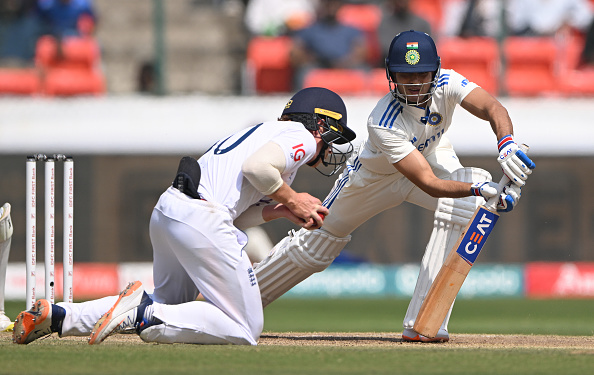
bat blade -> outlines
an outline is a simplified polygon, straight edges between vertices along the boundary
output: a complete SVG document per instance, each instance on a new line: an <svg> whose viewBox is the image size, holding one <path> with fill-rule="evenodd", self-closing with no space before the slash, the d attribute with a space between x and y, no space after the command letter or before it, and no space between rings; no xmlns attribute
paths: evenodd
<svg viewBox="0 0 594 375"><path fill-rule="evenodd" d="M435 337L468 274L496 223L499 217L496 208L499 193L478 208L460 236L458 240L446 259L430 288L422 304L413 328L418 333L430 338ZM500 192L510 180L504 175L499 182ZM529 145L523 144L519 147L524 153L528 153Z"/></svg>
<svg viewBox="0 0 594 375"><path fill-rule="evenodd" d="M461 287L495 225L499 216L495 210L491 210L484 206L480 206L475 212L469 223L463 231L454 247L449 254L429 290L424 300L414 325L414 330L420 334L430 338L435 337Z"/></svg>

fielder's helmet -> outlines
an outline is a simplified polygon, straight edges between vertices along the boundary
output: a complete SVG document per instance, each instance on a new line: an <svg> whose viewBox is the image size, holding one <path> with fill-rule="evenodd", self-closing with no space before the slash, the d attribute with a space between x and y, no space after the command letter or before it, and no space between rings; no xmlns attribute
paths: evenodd
<svg viewBox="0 0 594 375"><path fill-rule="evenodd" d="M306 128L311 131L319 130L318 128L316 116L327 116L328 120L327 125L337 124L341 126L329 130L333 132L340 134L340 138L333 141L338 144L343 144L352 141L356 136L353 130L347 127L347 114L346 107L341 97L337 94L329 89L318 87L311 87L300 90L287 103L282 113L284 115L303 114L310 115L307 120L301 121Z"/></svg>
<svg viewBox="0 0 594 375"><path fill-rule="evenodd" d="M302 123L309 131L316 131L323 127L321 138L325 141L319 156L307 164L314 165L321 159L323 162L324 166L330 166L334 169L328 174L323 171L318 169L322 174L331 175L337 172L342 164L347 161L348 155L353 149L351 142L356 136L355 132L351 129L347 127L347 114L346 107L341 97L334 92L325 88L317 87L309 87L301 90L294 95L287 103L281 115L286 115L293 121ZM334 145L348 144L346 153L337 149ZM331 152L328 159L324 157L327 147L331 147Z"/></svg>
<svg viewBox="0 0 594 375"><path fill-rule="evenodd" d="M399 33L392 41L385 62L386 68L386 72L392 94L397 98L409 104L410 98L406 94L399 91L393 76L391 73L416 73L433 72L432 81L427 83L432 85L428 95L424 100L420 101L418 96L411 104L417 105L428 101L435 90L440 69L441 63L434 41L428 34L411 30Z"/></svg>

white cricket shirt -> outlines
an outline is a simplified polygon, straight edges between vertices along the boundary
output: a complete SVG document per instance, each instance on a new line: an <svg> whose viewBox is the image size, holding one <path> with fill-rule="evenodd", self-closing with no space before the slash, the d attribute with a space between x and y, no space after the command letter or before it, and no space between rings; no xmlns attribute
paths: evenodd
<svg viewBox="0 0 594 375"><path fill-rule="evenodd" d="M477 86L455 71L443 69L440 75L435 92L428 109L407 105L394 98L391 93L384 96L377 104L368 118L367 128L369 136L359 150L359 160L364 167L371 171L382 174L388 174L399 173L392 164L401 160L416 148L423 154L427 155L434 151L451 124L453 114L456 106ZM424 117L426 122L421 121Z"/></svg>
<svg viewBox="0 0 594 375"><path fill-rule="evenodd" d="M284 171L281 175L282 179L289 185L293 182L298 168L314 157L316 152L316 141L312 134L300 123L288 121L270 121L247 128L215 143L198 161L201 168L201 179L198 191L204 199L223 205L228 209L233 219L237 217L249 207L266 197L252 186L242 174L242 164L248 157L265 144L272 141L278 144L284 152L286 161Z"/></svg>

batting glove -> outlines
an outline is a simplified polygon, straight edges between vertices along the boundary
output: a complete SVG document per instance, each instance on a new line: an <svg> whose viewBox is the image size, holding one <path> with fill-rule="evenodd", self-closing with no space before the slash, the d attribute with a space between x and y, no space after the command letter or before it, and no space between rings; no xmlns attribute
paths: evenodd
<svg viewBox="0 0 594 375"><path fill-rule="evenodd" d="M515 142L512 135L506 135L499 140L498 143L499 155L498 160L505 175L515 184L520 187L524 186L525 182L529 175L535 167L535 165L529 157L521 150Z"/></svg>
<svg viewBox="0 0 594 375"><path fill-rule="evenodd" d="M480 196L487 200L497 195L498 191L499 184L489 181L485 182L478 182L471 185L471 191L472 195L476 196Z"/></svg>
<svg viewBox="0 0 594 375"><path fill-rule="evenodd" d="M521 196L521 188L514 184L511 184L511 186L506 186L500 195L499 200L497 206L497 212L508 212L512 211L517 204Z"/></svg>

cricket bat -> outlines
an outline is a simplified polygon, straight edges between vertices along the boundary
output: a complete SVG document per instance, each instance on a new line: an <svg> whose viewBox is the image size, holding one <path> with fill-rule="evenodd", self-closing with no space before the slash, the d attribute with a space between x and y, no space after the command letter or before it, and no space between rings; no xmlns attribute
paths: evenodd
<svg viewBox="0 0 594 375"><path fill-rule="evenodd" d="M511 181L504 175L499 183L499 193L477 209L443 264L431 286L422 304L414 325L414 330L420 334L430 338L435 338L451 306L475 261L499 218L496 207L499 196L505 185ZM526 153L529 147L523 144L520 149Z"/></svg>

